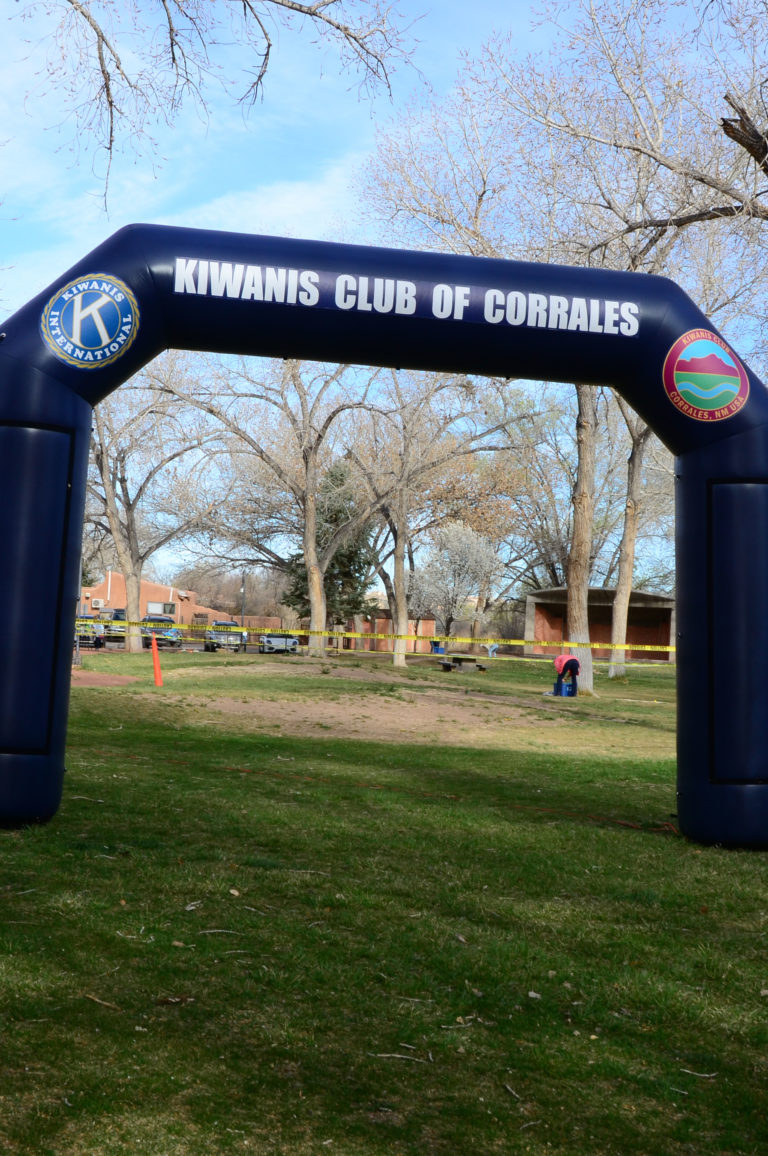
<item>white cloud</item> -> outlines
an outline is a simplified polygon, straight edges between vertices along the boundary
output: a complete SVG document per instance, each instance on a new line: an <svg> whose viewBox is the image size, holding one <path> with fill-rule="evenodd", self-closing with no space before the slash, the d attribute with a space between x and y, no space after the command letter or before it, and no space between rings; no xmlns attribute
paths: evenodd
<svg viewBox="0 0 768 1156"><path fill-rule="evenodd" d="M0 81L0 316L15 311L121 226L135 221L323 239L351 240L354 198L351 177L373 144L374 115L387 115L396 108L381 97L374 105L357 99L352 81L331 67L323 73L322 58L305 37L282 33L264 95L247 118L224 94L212 89L209 116L205 124L191 107L176 119L174 126L154 125L156 160L127 153L115 157L109 187L109 213L103 207L103 184L87 138L80 150L73 120L60 125L61 109L56 91L46 88L46 59L50 50L48 9L0 0L0 23L5 37ZM414 27L422 43L414 57L429 79L445 86L456 69L460 47L475 46L497 18L498 0L443 0ZM401 68L396 75L397 100L417 83L417 74ZM507 21L527 13L527 0L510 0ZM243 53L232 47L232 77L242 76ZM404 11L422 12L417 0L403 0ZM25 10L37 14L31 21L17 18Z"/></svg>
<svg viewBox="0 0 768 1156"><path fill-rule="evenodd" d="M164 219L168 223L204 228L321 239L327 239L346 229L353 202L349 179L362 158L358 154L335 161L311 179L275 181L257 188L227 193L208 202L191 205L182 212Z"/></svg>
<svg viewBox="0 0 768 1156"><path fill-rule="evenodd" d="M54 201L40 216L45 219L46 236L55 235L59 240L48 240L40 247L30 244L14 254L4 271L3 314L15 311L53 281L58 281L69 267L125 224L143 222L207 229L315 239L351 240L349 224L353 205L350 177L362 157L357 153L330 164L312 180L277 181L255 188L238 190L198 202L190 199L184 208L171 212L163 211L163 188L139 173L135 184L120 190L120 207L106 223L95 198L91 202L78 201L76 214L66 202Z"/></svg>

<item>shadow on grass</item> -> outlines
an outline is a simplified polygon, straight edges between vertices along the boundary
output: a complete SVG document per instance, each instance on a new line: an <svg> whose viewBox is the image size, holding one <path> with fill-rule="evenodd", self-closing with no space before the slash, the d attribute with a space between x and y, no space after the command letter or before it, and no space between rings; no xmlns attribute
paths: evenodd
<svg viewBox="0 0 768 1156"><path fill-rule="evenodd" d="M577 822L607 821L659 830L674 822L675 790L673 761L585 758L513 751L508 753L459 747L432 748L340 740L225 736L219 732L206 738L197 733L189 747L179 735L170 757L155 749L138 753L134 745L126 751L113 742L91 748L90 756L106 761L144 763L151 778L164 774L167 780L183 777L186 769L194 770L194 780L185 784L184 793L202 797L209 789L213 806L220 776L247 776L275 784L300 782L321 792L326 787L341 791L447 801L475 811L507 808ZM65 805L69 781L65 781Z"/></svg>

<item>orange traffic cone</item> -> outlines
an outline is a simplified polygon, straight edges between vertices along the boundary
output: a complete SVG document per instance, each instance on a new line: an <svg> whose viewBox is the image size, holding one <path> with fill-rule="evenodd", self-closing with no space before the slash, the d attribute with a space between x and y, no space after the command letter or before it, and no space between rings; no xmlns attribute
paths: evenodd
<svg viewBox="0 0 768 1156"><path fill-rule="evenodd" d="M153 633L151 641L154 673L154 683L156 687L162 687L163 685L160 663L158 646L156 637Z"/></svg>

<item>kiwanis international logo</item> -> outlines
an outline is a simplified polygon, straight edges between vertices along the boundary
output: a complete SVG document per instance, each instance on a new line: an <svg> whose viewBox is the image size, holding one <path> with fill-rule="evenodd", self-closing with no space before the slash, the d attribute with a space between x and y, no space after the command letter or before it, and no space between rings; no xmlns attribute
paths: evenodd
<svg viewBox="0 0 768 1156"><path fill-rule="evenodd" d="M749 381L743 366L721 338L708 330L691 330L678 339L667 354L663 369L663 384L670 401L685 415L699 421L719 421L733 416L743 407L749 395Z"/></svg>
<svg viewBox="0 0 768 1156"><path fill-rule="evenodd" d="M111 275L96 274L78 278L68 283L48 302L41 319L41 333L44 341L56 356L68 364L87 369L102 367L111 363L124 354L134 341L139 327L139 310L135 297L125 283Z"/></svg>

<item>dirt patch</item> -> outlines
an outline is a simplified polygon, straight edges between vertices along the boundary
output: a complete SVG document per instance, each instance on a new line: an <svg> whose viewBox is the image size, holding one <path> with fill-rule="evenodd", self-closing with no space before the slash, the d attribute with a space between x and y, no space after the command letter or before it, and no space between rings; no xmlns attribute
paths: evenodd
<svg viewBox="0 0 768 1156"><path fill-rule="evenodd" d="M343 660L330 659L326 662L298 657L269 657L265 660L244 663L237 668L231 663L219 666L211 665L205 668L205 678L231 678L234 670L241 677L267 678L309 675L315 677L323 676L330 680L345 679L375 683L390 682L393 670L391 665L367 665L363 662L354 666ZM201 669L198 665L164 672L164 677L167 683L200 677Z"/></svg>
<svg viewBox="0 0 768 1156"><path fill-rule="evenodd" d="M275 698L267 686L264 693L240 698L229 695L211 697L194 693L182 699L186 717L206 726L213 722L252 732L390 742L496 748L507 746L511 732L529 731L532 741L548 731L559 731L565 722L555 711L548 719L537 704L513 704L510 700L484 693L474 675L466 675L467 683L452 689L429 688L417 691L403 686L391 691L376 671L346 670L340 667L328 675L328 693L320 697L303 698L298 679L296 695ZM345 681L353 677L372 685L371 691L352 696L340 687L338 697L332 692L335 680ZM253 667L256 678L267 672L264 668ZM291 664L292 672L299 674L298 664ZM375 683L381 682L381 692L376 694ZM168 682L187 672L179 671Z"/></svg>
<svg viewBox="0 0 768 1156"><path fill-rule="evenodd" d="M538 695L509 697L484 689L484 673L471 671L446 674L443 682L394 680L390 666L345 663L331 660L326 664L300 657L245 663L237 668L230 662L205 667L205 682L222 680L221 692L184 685L201 676L200 666L164 670L163 704L177 711L184 725L224 728L246 733L441 746L447 745L491 749L560 749L572 726L574 705L568 700L547 699ZM106 687L145 680L134 677L73 670L73 686ZM242 695L225 684L235 674L243 687ZM312 677L313 692L302 694L302 678ZM155 692L142 688L140 696L155 699ZM582 722L581 740L589 744L590 738ZM319 690L316 682L322 673L324 686ZM286 676L291 685L283 690Z"/></svg>
<svg viewBox="0 0 768 1156"><path fill-rule="evenodd" d="M505 750L562 751L573 747L608 754L621 753L625 745L617 736L607 737L602 719L591 719L587 701L548 698L535 691L513 695L493 692L486 684L485 673L470 670L450 673L438 680L421 676L420 664L411 664L409 678L394 677L392 666L372 662L316 661L298 656L239 663L226 662L176 668L169 661L161 697L181 725L220 728L247 734L336 739ZM73 669L72 684L76 687L115 687L140 682L139 697L156 702L158 692L148 689L146 678ZM674 756L674 732L667 728L642 728L642 756L665 758ZM221 681L221 687L189 685L203 673L205 684ZM301 692L304 677L311 678L312 689ZM634 739L629 732L626 741L630 748ZM235 675L236 684L226 684Z"/></svg>
<svg viewBox="0 0 768 1156"><path fill-rule="evenodd" d="M71 684L80 686L95 687L119 686L140 681L136 676L123 675L84 670L79 667L72 667Z"/></svg>

